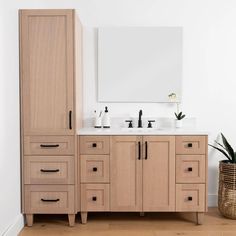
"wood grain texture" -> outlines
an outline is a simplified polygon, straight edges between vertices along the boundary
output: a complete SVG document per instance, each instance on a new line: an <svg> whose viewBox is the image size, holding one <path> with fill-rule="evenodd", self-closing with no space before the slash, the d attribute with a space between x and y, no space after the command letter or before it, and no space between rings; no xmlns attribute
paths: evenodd
<svg viewBox="0 0 236 236"><path fill-rule="evenodd" d="M80 159L81 165L80 163L81 168L80 172L81 174L81 183L109 183L110 181L109 173L110 171L109 159L109 155L80 155Z"/></svg>
<svg viewBox="0 0 236 236"><path fill-rule="evenodd" d="M210 208L209 211L205 214L204 225L195 225L196 219L196 213L147 213L144 217L140 217L138 213L113 213L109 214L99 213L90 213L88 225L82 225L80 222L80 216L76 216L76 222L74 227L68 227L67 219L67 215L56 215L53 219L46 215L36 215L35 218L33 227L26 227L20 232L19 236L33 236L38 235L55 236L59 235L64 236L89 236L93 235L100 236L173 236L181 235L186 236L236 236L236 228L235 221L222 217L216 208Z"/></svg>
<svg viewBox="0 0 236 236"><path fill-rule="evenodd" d="M75 174L74 165L74 158L71 156L25 156L24 159L24 183L27 184L74 184L75 179L74 172Z"/></svg>
<svg viewBox="0 0 236 236"><path fill-rule="evenodd" d="M204 136L199 136L192 135L188 136L176 136L176 154L205 154L206 150L206 137ZM190 143L190 147L189 145Z"/></svg>
<svg viewBox="0 0 236 236"><path fill-rule="evenodd" d="M81 212L86 212L95 211L93 212L100 211L110 211L110 196L109 198L110 193L109 188L109 184L81 184Z"/></svg>
<svg viewBox="0 0 236 236"><path fill-rule="evenodd" d="M74 145L75 145L74 136L24 136L24 155L73 155L75 154ZM56 147L43 147L40 145L59 145Z"/></svg>
<svg viewBox="0 0 236 236"><path fill-rule="evenodd" d="M205 155L176 155L176 183L205 183L206 179L205 178L206 173L205 162Z"/></svg>
<svg viewBox="0 0 236 236"><path fill-rule="evenodd" d="M110 150L110 137L108 136L80 136L80 142L79 140L80 148L80 154L92 154L96 155L103 154L109 154Z"/></svg>
<svg viewBox="0 0 236 236"><path fill-rule="evenodd" d="M44 213L51 214L55 214L60 213L58 214L67 213L73 214L75 213L74 202L75 201L74 196L74 186L72 185L25 185L25 200L24 198L25 204L25 212L23 213L29 214ZM47 200L54 200L59 199L58 201L52 202L43 201L42 199Z"/></svg>
<svg viewBox="0 0 236 236"><path fill-rule="evenodd" d="M195 212L193 211L200 212L204 212L205 208L205 184L176 184L176 211L189 212ZM188 198L190 197L191 199Z"/></svg>
<svg viewBox="0 0 236 236"><path fill-rule="evenodd" d="M21 60L20 66L21 74L21 83L22 105L24 134L75 134L74 118L72 121L72 129L69 129L69 111L73 111L74 91L73 93L74 75L74 55L73 51L74 47L73 28L73 10L21 10L20 18L21 42L20 46Z"/></svg>
<svg viewBox="0 0 236 236"><path fill-rule="evenodd" d="M147 159L143 158L143 211L175 211L175 136L143 136L143 144L147 143ZM146 153L143 153L144 158Z"/></svg>
<svg viewBox="0 0 236 236"><path fill-rule="evenodd" d="M138 142L142 143L142 137L138 136L112 136L111 139L110 167L111 171L110 175L111 191L110 201L111 203L111 211L142 211L142 160L140 155L140 161L138 158Z"/></svg>

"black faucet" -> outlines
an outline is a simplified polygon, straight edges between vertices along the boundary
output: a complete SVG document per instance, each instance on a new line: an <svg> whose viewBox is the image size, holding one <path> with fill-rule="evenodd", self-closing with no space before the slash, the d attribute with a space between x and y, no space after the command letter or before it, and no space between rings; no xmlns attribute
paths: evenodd
<svg viewBox="0 0 236 236"><path fill-rule="evenodd" d="M142 110L140 110L139 113L138 126L138 128L142 128L142 119L141 118L142 114Z"/></svg>

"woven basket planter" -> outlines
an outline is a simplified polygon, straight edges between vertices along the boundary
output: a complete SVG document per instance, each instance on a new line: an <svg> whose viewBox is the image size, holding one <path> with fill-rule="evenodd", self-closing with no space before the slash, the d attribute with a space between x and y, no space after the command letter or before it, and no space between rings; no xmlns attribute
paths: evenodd
<svg viewBox="0 0 236 236"><path fill-rule="evenodd" d="M226 161L220 161L219 170L219 180L218 201L218 207L221 214L226 217L232 219L236 219L236 164L229 163Z"/></svg>

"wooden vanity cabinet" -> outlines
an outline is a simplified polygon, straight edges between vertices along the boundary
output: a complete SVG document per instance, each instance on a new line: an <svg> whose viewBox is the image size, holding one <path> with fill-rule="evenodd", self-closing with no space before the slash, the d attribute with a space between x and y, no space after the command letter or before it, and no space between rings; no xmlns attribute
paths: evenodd
<svg viewBox="0 0 236 236"><path fill-rule="evenodd" d="M104 136L79 136L80 152L81 182L81 213L82 223L87 223L87 213L91 211L134 212L191 212L196 213L197 223L200 224L203 222L203 216L207 209L207 136L197 136L193 135L185 136L180 135L176 136L172 135L150 136L128 136L124 135L120 136ZM92 172L93 168L99 168L98 173L102 173L108 167L104 163L104 154L110 163L109 173L110 179L104 182L105 174L103 178ZM93 164L86 164L88 160L95 161Z"/></svg>
<svg viewBox="0 0 236 236"><path fill-rule="evenodd" d="M77 186L77 155L76 128L79 128L76 118L76 110L81 111L81 103L78 99L81 89L78 87L81 82L81 69L80 65L81 61L81 25L75 15L75 10L53 10L36 9L32 10L19 10L20 30L20 74L21 120L22 174L22 210L26 217L27 223L30 227L33 223L33 215L39 213L51 214L62 213L68 214L70 225L74 225L75 215L80 208L77 204L78 193ZM77 117L82 115L77 112Z"/></svg>

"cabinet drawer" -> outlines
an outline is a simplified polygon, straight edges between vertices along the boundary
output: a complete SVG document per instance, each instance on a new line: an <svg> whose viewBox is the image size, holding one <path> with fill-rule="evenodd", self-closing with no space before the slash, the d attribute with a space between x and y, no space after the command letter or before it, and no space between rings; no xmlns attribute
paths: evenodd
<svg viewBox="0 0 236 236"><path fill-rule="evenodd" d="M200 212L204 212L205 210L205 185L203 184L176 184L176 211L191 212L195 211Z"/></svg>
<svg viewBox="0 0 236 236"><path fill-rule="evenodd" d="M205 151L206 147L205 141L206 142L205 136L177 136L176 139L176 154L205 154L206 150Z"/></svg>
<svg viewBox="0 0 236 236"><path fill-rule="evenodd" d="M74 184L74 158L71 156L25 156L24 161L24 178L25 184Z"/></svg>
<svg viewBox="0 0 236 236"><path fill-rule="evenodd" d="M27 155L73 155L74 153L74 136L25 136L24 141L24 154Z"/></svg>
<svg viewBox="0 0 236 236"><path fill-rule="evenodd" d="M64 186L57 185L59 186L47 185L25 185L25 213L48 213L52 214L61 213L75 213L74 200L74 187L69 185L70 186L62 185Z"/></svg>
<svg viewBox="0 0 236 236"><path fill-rule="evenodd" d="M109 154L109 136L80 136L80 154Z"/></svg>
<svg viewBox="0 0 236 236"><path fill-rule="evenodd" d="M80 156L81 166L81 183L108 183L109 181L109 155L82 155Z"/></svg>
<svg viewBox="0 0 236 236"><path fill-rule="evenodd" d="M179 183L204 183L205 181L205 155L176 155L176 182Z"/></svg>
<svg viewBox="0 0 236 236"><path fill-rule="evenodd" d="M81 211L108 211L110 210L109 201L109 184L81 184Z"/></svg>

